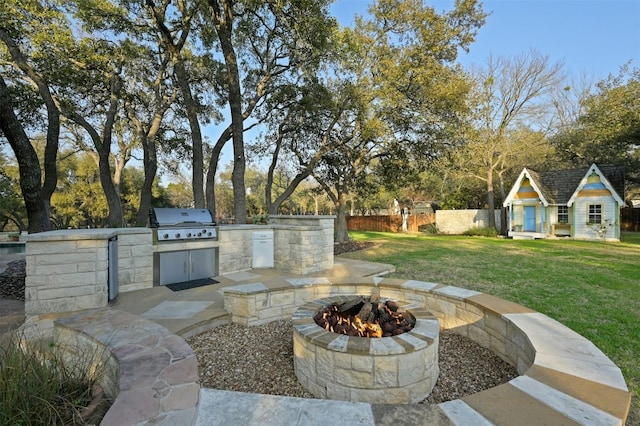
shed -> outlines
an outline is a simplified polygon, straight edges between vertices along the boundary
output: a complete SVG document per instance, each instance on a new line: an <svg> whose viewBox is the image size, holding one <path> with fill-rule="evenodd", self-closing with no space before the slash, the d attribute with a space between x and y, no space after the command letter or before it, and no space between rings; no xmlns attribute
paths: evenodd
<svg viewBox="0 0 640 426"><path fill-rule="evenodd" d="M620 241L620 208L624 207L624 166L616 165L592 165L588 167L572 169L538 172L525 167L518 177L503 204L507 211L507 223L508 235L514 238L529 238L572 237L578 239Z"/></svg>

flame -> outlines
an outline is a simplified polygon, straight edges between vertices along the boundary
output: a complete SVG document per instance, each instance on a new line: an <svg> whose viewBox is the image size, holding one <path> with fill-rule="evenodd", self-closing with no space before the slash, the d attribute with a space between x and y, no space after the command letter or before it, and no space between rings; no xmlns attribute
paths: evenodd
<svg viewBox="0 0 640 426"><path fill-rule="evenodd" d="M337 320L336 327L332 326L328 320L331 315L329 312L325 312L322 317L326 320L325 330L342 334L350 334L346 331L349 327L356 331L358 337L382 337L383 331L379 323L363 322L360 318L356 316L352 318L339 316ZM337 324L338 325L344 326L337 330Z"/></svg>

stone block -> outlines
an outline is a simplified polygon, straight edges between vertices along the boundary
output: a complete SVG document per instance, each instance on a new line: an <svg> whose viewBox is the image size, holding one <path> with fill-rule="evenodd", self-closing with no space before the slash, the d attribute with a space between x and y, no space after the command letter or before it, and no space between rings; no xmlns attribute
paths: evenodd
<svg viewBox="0 0 640 426"><path fill-rule="evenodd" d="M369 372L373 371L374 362L372 357L364 356L356 356L352 357L351 364L351 368L356 371Z"/></svg>
<svg viewBox="0 0 640 426"><path fill-rule="evenodd" d="M130 269L119 269L118 271L118 275L119 285L121 286L129 284L132 284L136 283L134 270Z"/></svg>
<svg viewBox="0 0 640 426"><path fill-rule="evenodd" d="M70 274L77 273L78 271L82 272L86 272L88 271L93 272L93 269L88 269L88 265L95 269L95 263L93 262L91 263L82 264L74 263L48 264L43 266L36 266L33 271L31 275L47 275Z"/></svg>
<svg viewBox="0 0 640 426"><path fill-rule="evenodd" d="M346 369L350 369L353 368L352 362L352 358L354 358L351 354L343 353L335 353L334 356L335 364L336 368ZM370 369L368 370L359 370L362 371L371 371ZM355 357L358 358L362 358L360 357Z"/></svg>
<svg viewBox="0 0 640 426"><path fill-rule="evenodd" d="M36 256L54 254L68 253L72 253L76 252L76 241L57 241L53 242L49 241L45 242L29 241L27 245L27 254Z"/></svg>
<svg viewBox="0 0 640 426"><path fill-rule="evenodd" d="M44 266L66 264L75 264L79 262L95 262L97 258L94 252L83 252L81 253L73 251L72 252L60 253L37 256L35 257L36 265L41 267Z"/></svg>
<svg viewBox="0 0 640 426"><path fill-rule="evenodd" d="M433 312L438 312L445 316L456 317L457 311L456 304L449 301L449 300L432 297L427 300L427 308Z"/></svg>
<svg viewBox="0 0 640 426"><path fill-rule="evenodd" d="M433 352L425 349L420 351L406 354L402 356L398 363L398 371L397 376L398 386L402 387L422 382L429 377L431 372L430 370L433 366L434 361L433 356ZM424 363L428 368L420 368Z"/></svg>
<svg viewBox="0 0 640 426"><path fill-rule="evenodd" d="M491 339L490 335L486 332L484 328L476 324L469 324L468 329L468 337L475 342L481 346L485 348L491 348Z"/></svg>
<svg viewBox="0 0 640 426"><path fill-rule="evenodd" d="M309 381L308 387L307 389L315 396L319 398L326 398L333 399L329 393L326 387L320 384L316 383L312 381Z"/></svg>
<svg viewBox="0 0 640 426"><path fill-rule="evenodd" d="M334 400L338 400L349 401L351 400L351 392L352 392L351 388L346 387L335 383L327 383L325 388L326 392L326 398Z"/></svg>
<svg viewBox="0 0 640 426"><path fill-rule="evenodd" d="M378 388L386 387L393 388L397 388L399 385L398 370L398 357L394 356L387 356L385 357L376 357L374 364L374 382L373 387Z"/></svg>
<svg viewBox="0 0 640 426"><path fill-rule="evenodd" d="M106 244L105 240L88 239L86 240L75 240L76 250L95 251L96 248L105 246ZM55 244L60 244L56 242Z"/></svg>
<svg viewBox="0 0 640 426"><path fill-rule="evenodd" d="M281 307L288 306L293 306L295 301L295 296L294 291L288 290L286 291L277 292L273 293L270 293L269 298L269 306L277 306Z"/></svg>
<svg viewBox="0 0 640 426"><path fill-rule="evenodd" d="M101 308L107 306L107 297L106 293L98 293L95 294L80 296L72 298L66 298L43 300L39 301L32 306L35 310L30 310L27 314L32 315L36 315L53 313L68 312L87 309ZM25 312L26 310L26 303L25 305Z"/></svg>
<svg viewBox="0 0 640 426"><path fill-rule="evenodd" d="M485 320L485 325L489 333L493 335L500 335L504 337L507 335L507 322L500 316L493 314L487 313Z"/></svg>
<svg viewBox="0 0 640 426"><path fill-rule="evenodd" d="M261 323L273 321L278 320L283 318L282 312L282 308L278 306L264 309L259 309L257 312L257 320Z"/></svg>
<svg viewBox="0 0 640 426"><path fill-rule="evenodd" d="M43 288L38 291L38 297L43 300L62 298L71 298L94 294L96 289L95 286L86 285L88 286L74 287L68 287L51 289Z"/></svg>
<svg viewBox="0 0 640 426"><path fill-rule="evenodd" d="M333 359L333 353L329 351L316 347L316 359L315 363L316 375L317 380L323 379L329 382L334 382L334 373L337 374L337 370L335 367Z"/></svg>
<svg viewBox="0 0 640 426"><path fill-rule="evenodd" d="M373 376L370 372L354 371L353 370L336 368L335 371L335 378L334 376L335 383L351 388L371 388L374 384Z"/></svg>
<svg viewBox="0 0 640 426"><path fill-rule="evenodd" d="M83 273L59 274L49 276L47 285L51 287L82 287L88 285L96 285L96 272L85 272ZM106 285L106 280L104 282Z"/></svg>

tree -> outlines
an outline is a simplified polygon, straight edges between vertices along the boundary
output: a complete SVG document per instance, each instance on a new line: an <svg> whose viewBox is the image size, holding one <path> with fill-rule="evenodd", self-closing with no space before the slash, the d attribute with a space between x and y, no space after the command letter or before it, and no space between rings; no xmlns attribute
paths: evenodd
<svg viewBox="0 0 640 426"><path fill-rule="evenodd" d="M627 66L623 66L618 75L612 75L598 83L594 92L582 98L580 102L580 114L575 121L565 126L553 139L553 143L561 157L577 167L595 163L602 164L609 163L624 164L626 169L626 179L636 185L640 185L640 108L640 68L631 69Z"/></svg>
<svg viewBox="0 0 640 426"><path fill-rule="evenodd" d="M178 88L181 94L186 116L189 124L191 140L192 164L192 184L195 208L205 208L203 140L198 113L203 109L192 92L187 60L188 56L184 52L198 9L198 3L194 1L179 1L174 6L170 0L163 0L159 3L149 0L145 0L145 4L151 11L155 25L160 37L160 45L167 51L173 70ZM178 14L177 18L172 14Z"/></svg>
<svg viewBox="0 0 640 426"><path fill-rule="evenodd" d="M234 166L232 178L234 201L234 215L236 223L245 223L247 218L246 205L246 195L244 177L246 163L244 145L244 120L242 108L241 80L239 67L234 40L234 25L236 17L233 0L208 0L209 7L212 19L226 67L226 84L228 92L228 101L231 118L231 130L233 146Z"/></svg>
<svg viewBox="0 0 640 426"><path fill-rule="evenodd" d="M11 146L18 161L20 176L20 185L27 212L29 234L45 231L51 229L42 193L40 165L37 155L30 141L13 109L13 102L4 79L0 74L0 130Z"/></svg>
<svg viewBox="0 0 640 426"><path fill-rule="evenodd" d="M551 118L549 114L551 102L550 94L561 80L562 63L551 63L550 58L533 51L511 58L489 56L486 68L473 69L473 76L476 83L475 91L471 100L475 109L465 135L466 141L449 157L449 167L460 171L465 175L482 181L486 188L486 204L490 212L495 209L495 180L514 168L520 169L528 155L535 149L544 148L547 143L546 135L549 134ZM496 227L494 214L489 214L489 227ZM503 178L500 187L504 190Z"/></svg>
<svg viewBox="0 0 640 426"><path fill-rule="evenodd" d="M396 175L403 172L391 163L398 153L409 159L432 155L440 151L459 121L460 115L465 109L465 96L468 90L464 77L454 63L459 48L466 49L473 40L477 29L484 21L485 15L476 1L458 1L450 12L440 14L419 0L380 0L370 8L371 20L358 19L354 30L345 29L341 35L342 47L334 65L341 83L333 84L335 96L341 96L347 103L337 102L339 114L338 123L331 137L346 142L324 156L322 169L313 174L326 191L333 187L334 193L328 195L336 202L337 220L336 240L342 242L348 238L346 231L346 196L367 181L363 175L370 172L370 163L375 161L396 169Z"/></svg>
<svg viewBox="0 0 640 426"><path fill-rule="evenodd" d="M220 135L213 148L207 178L207 196L213 196L212 187L222 146L232 139L234 156L234 168L232 176L236 223L242 223L246 217L246 194L243 177L246 166L244 132L269 119L272 111L277 110L280 103L287 103L291 96L287 94L306 76L313 75L335 22L328 15L328 0L245 1L237 2L226 0L208 0L211 19L216 31L216 45L220 48L224 62L223 83L220 92L227 100L230 109L231 123Z"/></svg>
<svg viewBox="0 0 640 426"><path fill-rule="evenodd" d="M56 64L59 59L59 51L50 48L54 45L67 46L71 39L68 22L56 5L38 1L27 0L20 3L2 2L0 8L0 39L6 48L7 64L11 67L5 71L7 75L17 72L13 79L15 88L19 86L18 80L24 80L36 90L40 99L36 108L44 106L46 113L46 142L43 163L44 180L39 194L43 199L45 212L43 216L49 217L51 197L56 188L57 180L57 169L56 164L61 124L59 105L53 93L51 81L55 74ZM49 230L51 225L37 224L34 229Z"/></svg>

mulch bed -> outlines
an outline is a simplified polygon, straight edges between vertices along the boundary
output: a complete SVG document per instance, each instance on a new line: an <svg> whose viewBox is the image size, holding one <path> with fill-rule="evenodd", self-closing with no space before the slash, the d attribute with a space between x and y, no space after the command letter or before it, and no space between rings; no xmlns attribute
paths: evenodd
<svg viewBox="0 0 640 426"><path fill-rule="evenodd" d="M338 255L346 253L368 249L376 246L377 244L375 242L367 241L360 242L352 241L347 242L334 244L334 255Z"/></svg>

